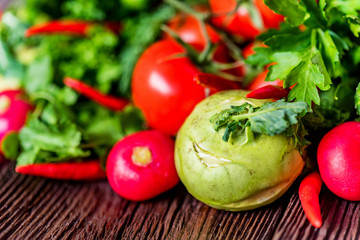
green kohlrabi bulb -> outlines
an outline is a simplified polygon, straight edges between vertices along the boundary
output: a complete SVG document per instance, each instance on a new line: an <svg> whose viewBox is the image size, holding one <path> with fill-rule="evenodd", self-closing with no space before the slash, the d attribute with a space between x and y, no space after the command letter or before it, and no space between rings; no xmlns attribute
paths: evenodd
<svg viewBox="0 0 360 240"><path fill-rule="evenodd" d="M207 98L198 104L181 128L176 138L175 157L176 168L182 182L190 193L199 200L215 208L233 211L239 211L253 209L270 203L276 200L287 190L302 171L304 162L295 144L294 138L283 135L268 136L259 134L253 139L248 142L244 133L233 135L228 142L222 140L224 129L215 131L210 121L211 116L231 106L238 106L247 102L257 107L261 105L267 101L245 98L247 92L238 90L219 92Z"/></svg>

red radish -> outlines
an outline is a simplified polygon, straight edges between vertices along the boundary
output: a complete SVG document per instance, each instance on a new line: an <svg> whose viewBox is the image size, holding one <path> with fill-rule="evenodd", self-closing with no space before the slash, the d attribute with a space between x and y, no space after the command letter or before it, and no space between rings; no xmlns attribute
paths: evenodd
<svg viewBox="0 0 360 240"><path fill-rule="evenodd" d="M26 121L27 115L32 109L32 105L24 99L24 93L20 90L11 90L5 91L0 93L0 142L4 137L5 135L13 131L18 131L22 128Z"/></svg>
<svg viewBox="0 0 360 240"><path fill-rule="evenodd" d="M334 128L323 137L318 147L317 158L321 176L325 184L333 193L342 198L353 201L360 201L360 122L351 121L342 124Z"/></svg>
<svg viewBox="0 0 360 240"><path fill-rule="evenodd" d="M156 130L149 130L140 132L127 136L116 144L112 149L107 160L107 174L108 180L111 186L120 196L133 201L142 201L150 199L172 188L178 183L179 179L175 168L174 159L174 140L169 136Z"/></svg>

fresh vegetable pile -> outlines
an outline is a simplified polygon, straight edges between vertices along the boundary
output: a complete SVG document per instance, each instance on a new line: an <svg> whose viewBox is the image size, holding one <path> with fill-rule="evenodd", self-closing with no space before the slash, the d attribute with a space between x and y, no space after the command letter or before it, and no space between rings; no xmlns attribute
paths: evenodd
<svg viewBox="0 0 360 240"><path fill-rule="evenodd" d="M92 180L107 177L112 188L122 197L136 201L150 199L174 187L180 180L194 197L213 207L233 211L253 209L274 202L291 186L298 177L311 172L300 184L299 197L309 221L316 227L322 226L319 198L322 182L337 196L352 201L359 201L360 168L358 162L360 155L360 78L360 3L356 0L259 0L189 1L167 0L160 2L147 0L129 1L65 0L59 1L27 0L23 6L13 6L2 14L0 29L0 88L1 152L8 159L16 161L15 170L19 173L66 180Z"/></svg>

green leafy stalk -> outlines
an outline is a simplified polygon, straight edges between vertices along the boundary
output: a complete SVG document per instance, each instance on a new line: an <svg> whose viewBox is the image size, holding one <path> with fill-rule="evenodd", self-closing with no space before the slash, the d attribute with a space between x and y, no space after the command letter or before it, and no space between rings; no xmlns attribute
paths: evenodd
<svg viewBox="0 0 360 240"><path fill-rule="evenodd" d="M300 2L296 0L280 0L282 1L276 0L265 0L264 2L273 10L277 13L285 16L286 21L288 22L293 26L297 26L301 24L305 21L306 13L306 9L302 6Z"/></svg>
<svg viewBox="0 0 360 240"><path fill-rule="evenodd" d="M360 82L356 89L355 98L355 107L357 111L357 113L360 117Z"/></svg>
<svg viewBox="0 0 360 240"><path fill-rule="evenodd" d="M250 56L246 62L251 65L263 67L268 64L273 63L267 76L266 81L284 80L284 88L292 88L289 94L289 100L304 101L310 105L313 103L320 105L320 100L319 91L325 91L329 90L332 84L337 83L334 79L351 73L347 72L349 63L344 61L344 59L353 46L359 45L359 39L354 39L358 34L360 27L359 14L353 7L359 10L360 6L339 1L322 1L318 4L312 0L299 1L293 0L278 1L272 0L265 1L274 11L286 16L286 19L289 24L284 23L279 30L271 30L263 34L259 37L269 48L258 48L255 55ZM302 24L306 27L301 31L298 26ZM306 15L299 14L305 11Z"/></svg>
<svg viewBox="0 0 360 240"><path fill-rule="evenodd" d="M292 126L298 123L298 118L304 116L306 112L310 111L309 105L304 102L285 102L285 100L281 100L274 102L269 102L264 104L260 107L254 107L250 104L246 103L240 106L233 106L229 109L226 109L212 116L210 121L216 131L225 126L225 131L222 139L227 142L231 136L232 133L236 131L244 131L246 127L250 127L251 131L255 133L266 134L271 136L284 133Z"/></svg>
<svg viewBox="0 0 360 240"><path fill-rule="evenodd" d="M138 59L145 49L158 37L161 32L160 26L174 15L175 11L173 7L169 6L163 6L158 8L155 12L141 15L138 18L125 21L125 25L124 34L127 38L124 48L120 55L120 65L122 66L122 70L119 85L119 90L122 95L129 95L130 87L132 76L133 70Z"/></svg>

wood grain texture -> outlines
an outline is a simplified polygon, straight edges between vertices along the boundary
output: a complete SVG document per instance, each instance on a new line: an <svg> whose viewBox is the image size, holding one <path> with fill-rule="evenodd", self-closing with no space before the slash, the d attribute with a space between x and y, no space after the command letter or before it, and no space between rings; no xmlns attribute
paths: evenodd
<svg viewBox="0 0 360 240"><path fill-rule="evenodd" d="M280 199L271 205L255 210L237 213L216 210L199 202L188 194L182 184L155 199L141 203L131 202L123 199L115 194L106 181L90 182L73 182L57 181L15 174L13 163L3 162L0 166L0 239L359 239L360 235L359 231L360 207L359 203L344 201L334 196L325 187L321 194L321 205L323 212L324 226L320 229L313 228L306 219L301 209L300 202L296 193L297 188L296 184Z"/></svg>

